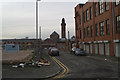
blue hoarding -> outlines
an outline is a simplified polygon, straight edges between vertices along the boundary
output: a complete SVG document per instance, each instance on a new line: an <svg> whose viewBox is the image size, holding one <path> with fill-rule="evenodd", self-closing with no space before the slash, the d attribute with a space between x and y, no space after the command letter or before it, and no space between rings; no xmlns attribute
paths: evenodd
<svg viewBox="0 0 120 80"><path fill-rule="evenodd" d="M6 44L5 47L5 51L8 52L18 52L19 50L19 45L17 44Z"/></svg>

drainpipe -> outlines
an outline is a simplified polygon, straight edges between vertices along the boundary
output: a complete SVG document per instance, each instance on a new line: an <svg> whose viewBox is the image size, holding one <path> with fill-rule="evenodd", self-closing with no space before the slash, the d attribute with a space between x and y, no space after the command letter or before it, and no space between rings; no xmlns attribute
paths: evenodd
<svg viewBox="0 0 120 80"><path fill-rule="evenodd" d="M113 6L113 0L112 1L112 17L113 21L112 19L113 23L113 48L114 46L115 35L114 26L114 6L113 8L114 4ZM113 55L115 56L115 50Z"/></svg>

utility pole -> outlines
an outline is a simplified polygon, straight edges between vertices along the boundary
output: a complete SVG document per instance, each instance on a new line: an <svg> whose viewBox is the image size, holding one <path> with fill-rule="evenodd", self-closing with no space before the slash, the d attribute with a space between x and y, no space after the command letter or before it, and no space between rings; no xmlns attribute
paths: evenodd
<svg viewBox="0 0 120 80"><path fill-rule="evenodd" d="M41 25L39 28L39 38L41 41Z"/></svg>
<svg viewBox="0 0 120 80"><path fill-rule="evenodd" d="M68 32L68 41L70 39L69 30Z"/></svg>
<svg viewBox="0 0 120 80"><path fill-rule="evenodd" d="M69 51L71 48L70 44L71 45L70 39L70 35L68 30L68 47Z"/></svg>
<svg viewBox="0 0 120 80"><path fill-rule="evenodd" d="M38 39L38 0L36 2L36 39Z"/></svg>

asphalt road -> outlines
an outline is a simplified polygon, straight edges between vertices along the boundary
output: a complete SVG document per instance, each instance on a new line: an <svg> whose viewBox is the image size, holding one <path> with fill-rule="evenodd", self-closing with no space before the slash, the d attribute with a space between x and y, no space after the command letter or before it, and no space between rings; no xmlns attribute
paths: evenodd
<svg viewBox="0 0 120 80"><path fill-rule="evenodd" d="M95 59L91 58L88 56L77 56L73 54L62 52L60 52L60 56L56 57L56 58L69 68L70 71L69 72L64 78L118 78L118 63L107 62L104 60Z"/></svg>
<svg viewBox="0 0 120 80"><path fill-rule="evenodd" d="M108 61L102 60L91 58L88 56L77 56L73 54L71 54L68 52L60 52L60 56L56 56L53 58L57 58L56 59L52 59L52 57L48 55L47 51L43 51L44 53L43 52L43 57L45 57L51 62L51 66L44 66L40 68L34 67L17 68L12 68L11 65L3 65L2 72L3 72L2 75L3 78L44 78L45 76L52 75L52 74L57 72L57 71L61 70L57 63L58 62L62 62L61 63L60 65L64 64L63 68L68 68L69 70L69 72L64 76L60 78L71 78L69 79L78 78L80 79L81 78L118 78L118 63L106 62ZM58 61L54 61L54 60L58 59L56 60L60 60ZM60 74L56 75L59 76L59 75ZM104 79L106 80L108 79ZM112 79L114 80L116 79Z"/></svg>

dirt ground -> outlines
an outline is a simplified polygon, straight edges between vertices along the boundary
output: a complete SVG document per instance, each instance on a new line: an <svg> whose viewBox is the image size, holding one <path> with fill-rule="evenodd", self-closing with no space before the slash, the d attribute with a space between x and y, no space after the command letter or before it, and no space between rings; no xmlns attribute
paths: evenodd
<svg viewBox="0 0 120 80"><path fill-rule="evenodd" d="M23 60L33 54L33 52L32 54L33 50L22 50L18 52L5 52L3 49L2 51L2 61L19 61Z"/></svg>

